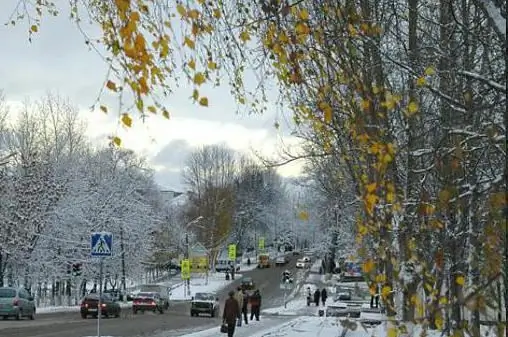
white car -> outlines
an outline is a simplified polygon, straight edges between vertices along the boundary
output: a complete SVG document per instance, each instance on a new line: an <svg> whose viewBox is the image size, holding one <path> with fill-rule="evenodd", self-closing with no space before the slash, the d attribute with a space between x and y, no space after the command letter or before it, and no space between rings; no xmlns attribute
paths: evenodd
<svg viewBox="0 0 508 337"><path fill-rule="evenodd" d="M308 268L309 266L309 262L307 262L303 259L298 259L296 263L296 268Z"/></svg>
<svg viewBox="0 0 508 337"><path fill-rule="evenodd" d="M283 265L289 262L288 261L288 260L286 256L278 256L276 259L275 264L278 265Z"/></svg>
<svg viewBox="0 0 508 337"><path fill-rule="evenodd" d="M370 304L363 304L360 310L360 316L358 320L361 323L366 326L370 327L374 326L379 325L384 321L387 319L383 313L383 309L379 307L377 308L372 308L371 309Z"/></svg>

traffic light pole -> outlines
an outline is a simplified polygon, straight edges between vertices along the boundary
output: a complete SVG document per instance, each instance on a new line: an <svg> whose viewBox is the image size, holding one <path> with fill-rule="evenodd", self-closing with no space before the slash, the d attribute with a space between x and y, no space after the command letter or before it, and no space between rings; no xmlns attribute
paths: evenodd
<svg viewBox="0 0 508 337"><path fill-rule="evenodd" d="M185 236L185 247L186 245L185 253L185 257L188 261L189 257L189 242L188 231L186 231ZM190 284L190 274L189 277L186 281L187 287L187 295L189 296L191 295Z"/></svg>

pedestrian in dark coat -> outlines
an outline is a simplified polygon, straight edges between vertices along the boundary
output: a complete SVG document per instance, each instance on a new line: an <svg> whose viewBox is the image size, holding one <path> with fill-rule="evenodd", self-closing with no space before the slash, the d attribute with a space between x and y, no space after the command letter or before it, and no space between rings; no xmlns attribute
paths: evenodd
<svg viewBox="0 0 508 337"><path fill-rule="evenodd" d="M240 308L237 300L234 298L235 292L230 290L229 294L229 298L226 300L223 313L223 323L227 325L228 331L227 333L228 337L233 337L235 329L237 319L240 315Z"/></svg>
<svg viewBox="0 0 508 337"><path fill-rule="evenodd" d="M246 290L243 290L243 303L241 311L242 311L243 316L245 324L248 324L248 318L247 314L249 299L249 295Z"/></svg>
<svg viewBox="0 0 508 337"><path fill-rule="evenodd" d="M321 292L321 298L323 305L324 307L325 305L325 304L327 297L327 293L326 288L323 288Z"/></svg>
<svg viewBox="0 0 508 337"><path fill-rule="evenodd" d="M321 293L319 289L315 289L317 290L314 293L314 301L317 307L318 305L319 307L320 297Z"/></svg>
<svg viewBox="0 0 508 337"><path fill-rule="evenodd" d="M256 290L250 297L251 309L251 313L250 320L252 321L255 316L257 322L258 321L259 321L260 310L261 302L261 296L259 290Z"/></svg>

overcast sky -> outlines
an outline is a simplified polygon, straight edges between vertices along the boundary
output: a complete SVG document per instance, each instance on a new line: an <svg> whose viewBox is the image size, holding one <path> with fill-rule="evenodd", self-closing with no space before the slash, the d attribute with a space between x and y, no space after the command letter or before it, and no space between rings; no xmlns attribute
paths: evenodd
<svg viewBox="0 0 508 337"><path fill-rule="evenodd" d="M2 9L0 13L0 40L2 44L0 60L0 89L4 89L8 101L14 105L28 98L35 100L50 90L68 98L81 109L83 117L88 121L90 138L107 143L107 135L117 132L122 138L124 145L147 157L151 164L157 171L157 180L165 188L181 188L180 171L188 153L197 146L224 142L236 150L250 152L253 147L262 151L264 155L274 156L281 151L276 149L283 144L295 144L295 139L288 136L290 126L281 120L282 131L274 128L277 115L275 107L263 115L236 115L235 102L229 97L229 87L207 90L210 101L210 108L197 107L189 99L193 87L184 85L167 100L167 106L171 114L171 120L167 121L160 118L151 118L143 125L137 123L132 130L124 131L118 126L114 115L108 116L98 112L90 112L89 108L94 102L106 75L106 66L96 53L88 50L84 42L84 38L67 18L67 12L63 12L59 17L44 20L39 32L34 37L31 44L28 40L28 23L23 23L13 27L7 27L3 24L9 20L10 10L15 8L17 0L2 0ZM300 164L294 164L278 170L285 176L293 176L299 174ZM55 1L67 10L67 1Z"/></svg>

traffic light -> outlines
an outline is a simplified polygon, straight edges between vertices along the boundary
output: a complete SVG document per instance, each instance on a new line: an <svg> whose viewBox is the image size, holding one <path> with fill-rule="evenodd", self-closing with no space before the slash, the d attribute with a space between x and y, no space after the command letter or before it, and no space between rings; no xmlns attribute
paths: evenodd
<svg viewBox="0 0 508 337"><path fill-rule="evenodd" d="M82 269L82 265L81 263L77 263L72 265L72 275L75 276L80 276L82 272L81 269Z"/></svg>

